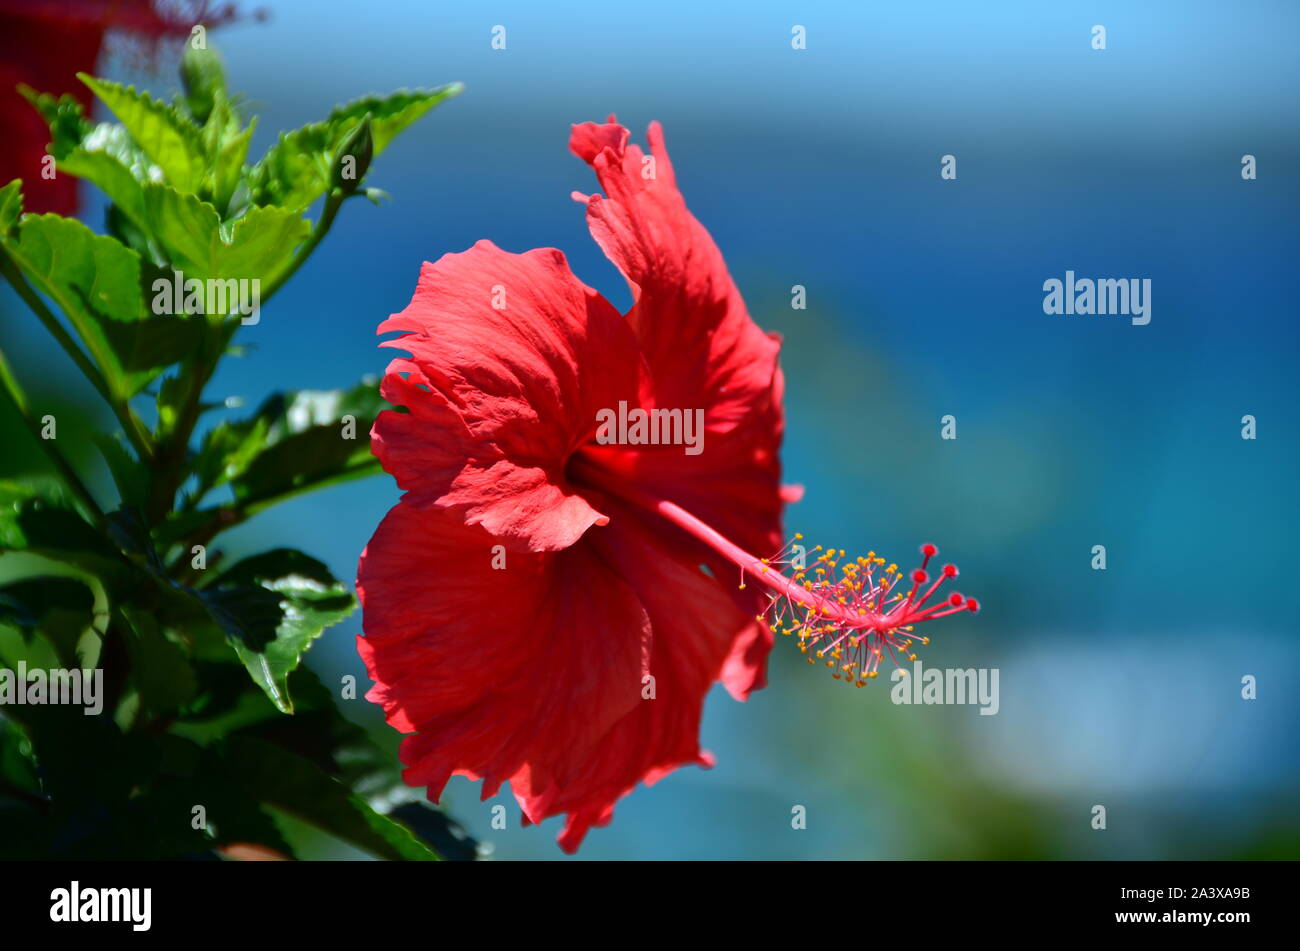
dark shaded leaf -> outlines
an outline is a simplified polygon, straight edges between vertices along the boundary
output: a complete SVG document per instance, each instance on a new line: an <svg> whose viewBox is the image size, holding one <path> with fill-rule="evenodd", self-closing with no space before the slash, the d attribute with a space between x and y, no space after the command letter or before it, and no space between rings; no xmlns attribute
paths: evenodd
<svg viewBox="0 0 1300 951"><path fill-rule="evenodd" d="M333 577L322 563L291 549L278 549L239 562L198 594L227 636L250 675L282 712L293 713L287 680L305 652L324 629L348 616L357 604L349 588Z"/></svg>
<svg viewBox="0 0 1300 951"><path fill-rule="evenodd" d="M375 811L362 799L308 760L261 740L236 736L226 742L226 760L232 776L245 788L254 792L261 800L379 857L394 860L436 861L439 857L416 838L407 828Z"/></svg>

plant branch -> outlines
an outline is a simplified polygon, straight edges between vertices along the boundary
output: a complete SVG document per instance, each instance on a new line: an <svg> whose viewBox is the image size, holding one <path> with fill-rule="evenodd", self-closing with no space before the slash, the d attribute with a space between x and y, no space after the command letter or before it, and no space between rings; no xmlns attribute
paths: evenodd
<svg viewBox="0 0 1300 951"><path fill-rule="evenodd" d="M15 376L5 354L0 349L0 386L24 423L53 464L68 487L86 509L88 513L101 528L105 524L103 511L68 461L59 450L53 440L44 438L41 425L31 414L26 396Z"/></svg>
<svg viewBox="0 0 1300 951"><path fill-rule="evenodd" d="M111 390L101 369L92 362L26 279L8 254L0 249L0 271L82 372L112 410L141 459L146 462L153 457L153 444L146 429L124 399Z"/></svg>
<svg viewBox="0 0 1300 951"><path fill-rule="evenodd" d="M290 262L270 283L268 288L261 293L261 303L265 303L292 277L311 255L330 230L339 210L347 196L336 189L329 193L321 215L311 233Z"/></svg>
<svg viewBox="0 0 1300 951"><path fill-rule="evenodd" d="M175 427L159 451L158 468L162 475L151 506L150 518L159 521L171 508L174 495L185 479L181 466L201 414L203 392L215 372L218 362L228 346L238 325L232 322L230 328L218 327L215 345L196 361L189 388ZM328 233L346 196L341 191L335 190L328 195L321 215L311 233L282 271L271 280L266 290L261 293L261 305L269 300L301 267ZM251 512L240 517L239 522L250 516Z"/></svg>
<svg viewBox="0 0 1300 951"><path fill-rule="evenodd" d="M181 547L181 553L169 568L169 575L176 577L176 573L188 557L192 545L207 545L218 535L244 522L263 511L285 501L311 492L380 473L382 469L374 458L343 469L321 480L290 488L261 498L225 504L205 510L208 520L199 528L177 542Z"/></svg>

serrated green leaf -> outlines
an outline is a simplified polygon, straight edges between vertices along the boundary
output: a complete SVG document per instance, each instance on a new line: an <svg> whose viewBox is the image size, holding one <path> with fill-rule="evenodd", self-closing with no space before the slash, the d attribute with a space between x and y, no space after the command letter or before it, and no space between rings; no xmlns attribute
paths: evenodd
<svg viewBox="0 0 1300 951"><path fill-rule="evenodd" d="M397 135L439 104L463 91L462 83L451 83L431 90L401 90L387 96L374 95L363 97L335 108L326 120L326 124L336 126L343 124L349 127L368 113L371 117L375 155L384 151Z"/></svg>
<svg viewBox="0 0 1300 951"><path fill-rule="evenodd" d="M183 194L195 193L202 183L207 163L200 131L190 119L173 106L153 98L146 92L79 73L78 77L101 99L118 118L139 147L162 171L166 182Z"/></svg>
<svg viewBox="0 0 1300 951"><path fill-rule="evenodd" d="M143 212L142 184L162 179L163 171L134 143L124 125L107 122L96 124L85 118L81 103L69 94L59 97L20 87L20 91L49 124L52 141L47 151L56 158L58 171L76 176L94 184L106 193L122 214L141 230L146 230Z"/></svg>
<svg viewBox="0 0 1300 951"><path fill-rule="evenodd" d="M40 282L42 290L61 303L82 296L89 307L104 317L124 321L140 320L145 316L140 295L140 257L111 237L97 235L79 221L52 214L26 216L20 224L17 243L7 242L7 246L29 277Z"/></svg>
<svg viewBox="0 0 1300 951"><path fill-rule="evenodd" d="M57 157L80 142L92 124L84 115L84 108L79 100L69 94L58 96L37 91L24 84L18 84L17 92L35 109L50 128L51 140L49 152Z"/></svg>
<svg viewBox="0 0 1300 951"><path fill-rule="evenodd" d="M154 179L156 168L136 146L122 126L110 123L101 123L95 127L76 145L57 158L59 170L91 182L102 190L117 207L138 229L147 230L142 185Z"/></svg>
<svg viewBox="0 0 1300 951"><path fill-rule="evenodd" d="M0 242L29 280L60 307L101 367L111 390L125 399L135 395L168 366L194 351L203 323L180 317L151 314L145 307L141 289L141 263L139 255L112 237L97 235L77 220L49 214L23 217L16 236L0 237Z"/></svg>
<svg viewBox="0 0 1300 951"><path fill-rule="evenodd" d="M348 616L357 604L349 588L334 578L323 564L292 549L279 549L243 560L219 576L211 586L197 593L222 628L253 679L283 713L294 712L286 681L314 640L329 626Z"/></svg>
<svg viewBox="0 0 1300 951"><path fill-rule="evenodd" d="M311 224L296 213L280 208L255 208L224 227L216 207L191 195L184 195L164 185L147 185L144 190L146 211L152 231L176 268L181 270L185 279L258 280L267 283L289 263L296 248L308 235Z"/></svg>
<svg viewBox="0 0 1300 951"><path fill-rule="evenodd" d="M371 133L375 157L381 154L398 134L440 103L458 94L464 87L455 83L430 90L400 91L387 96L368 96L338 107L324 120L282 135L250 172L251 189L256 202L263 205L272 204L303 211L329 189L341 145L367 115L371 117Z"/></svg>

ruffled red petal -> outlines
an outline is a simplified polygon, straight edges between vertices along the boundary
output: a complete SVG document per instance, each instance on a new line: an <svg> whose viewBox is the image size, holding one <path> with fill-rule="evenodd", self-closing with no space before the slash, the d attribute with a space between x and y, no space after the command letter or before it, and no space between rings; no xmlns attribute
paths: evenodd
<svg viewBox="0 0 1300 951"><path fill-rule="evenodd" d="M572 452L594 434L597 411L625 400L637 406L642 375L635 340L624 319L607 301L572 275L562 254L552 248L511 255L485 240L466 251L425 264L411 305L379 326L380 332L405 331L405 335L384 344L408 350L412 357L393 360L382 385L385 398L408 409L408 413L383 412L374 426L373 446L385 469L394 475L412 505L447 509L497 535L513 548L535 551L558 550L574 543L590 526L607 520L567 483L564 467Z"/></svg>
<svg viewBox="0 0 1300 951"><path fill-rule="evenodd" d="M762 331L752 320L711 236L690 213L680 193L658 123L652 123L648 132L653 167L612 115L608 124L585 123L573 126L570 149L594 168L607 195L585 197L593 237L630 282L636 301L630 315L653 383L656 406L705 410L703 453L687 457L679 447L639 447L635 450L588 446L583 452L655 495L673 500L750 552L772 553L782 545L779 447L783 434L783 379L778 363L779 339ZM752 590L734 596L750 615L763 607L763 593ZM771 636L757 632L750 653L760 652Z"/></svg>
<svg viewBox="0 0 1300 951"><path fill-rule="evenodd" d="M569 148L593 168L606 195L574 196L587 204L587 219L593 237L628 281L636 300L629 317L654 380L657 406L704 408L710 435L727 431L751 418L755 410L769 402L780 342L754 324L718 250L707 230L691 215L678 189L659 123L649 124L650 157L628 142L628 131L611 117L607 124L585 123L573 126Z"/></svg>
<svg viewBox="0 0 1300 951"><path fill-rule="evenodd" d="M490 797L507 780L528 821L569 813L559 844L573 852L590 826L608 822L615 802L642 781L649 783L681 765L713 763L697 742L704 695L732 659L734 646L754 625L697 566L678 560L635 511L620 509L609 527L597 529L563 552L507 552L504 568L493 568L493 536L446 513L399 503L385 519L362 557L357 585L365 608L365 635L357 644L376 687L367 696L384 707L390 724L408 734L401 751L407 783L426 786L434 802L451 774L483 779L483 798Z"/></svg>
<svg viewBox="0 0 1300 951"><path fill-rule="evenodd" d="M641 678L648 667L650 624L634 592L584 544L554 553L503 552L494 536L445 512L398 503L386 516L361 558L357 585L364 608L364 632L357 646L376 685L367 697L383 706L391 726L414 736L402 748L409 784L427 786L434 801L453 772L484 780L484 799L522 770L592 745L640 702Z"/></svg>

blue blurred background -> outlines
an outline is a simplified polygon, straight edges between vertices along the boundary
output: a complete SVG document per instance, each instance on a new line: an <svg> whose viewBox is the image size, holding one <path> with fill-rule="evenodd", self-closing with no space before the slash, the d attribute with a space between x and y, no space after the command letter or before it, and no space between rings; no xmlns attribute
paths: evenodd
<svg viewBox="0 0 1300 951"><path fill-rule="evenodd" d="M487 237L511 251L558 246L582 279L626 308L627 288L590 239L571 190L596 191L593 177L566 149L569 124L616 113L642 142L647 121L661 120L686 200L720 245L757 321L786 335L788 479L807 488L787 527L855 554L872 548L909 567L919 542L935 541L985 610L936 625L927 665L1000 668L1001 708L892 705L886 680L852 691L805 663L788 640L775 646L769 687L742 706L715 689L701 731L717 768L684 770L623 800L610 827L590 833L580 858L1023 858L1300 857L1299 654L1292 577L1297 509L1296 290L1300 6L1293 3L731 3L333 2L265 0L271 17L216 33L233 84L260 116L255 149L359 93L463 80L467 91L420 122L377 162L368 182L393 194L386 207L350 202L323 247L243 337L249 357L226 362L212 393L255 403L274 389L340 387L385 367L373 328L408 302L422 262ZM288 543L324 558L341 577L354 577L356 557L399 492L387 477L295 499L229 536L239 554ZM557 858L558 820L523 830L508 792L481 804L477 784L453 778L443 802L499 858ZM1042 283L1070 269L1082 276L1151 278L1152 321L1044 315ZM48 368L47 390L82 393L70 367L32 320L4 328L4 344L25 366ZM325 633L309 662L329 682L365 674L353 648L360 615ZM175 79L117 63L107 73L171 93ZM387 732L376 709L359 699L347 708L357 721ZM491 829L491 805L507 803L509 829ZM1257 156L1258 181L1242 181L1241 156ZM940 179L942 155L957 156L957 180ZM808 310L791 310L792 285L807 287ZM943 415L956 416L958 439L940 440ZM1258 700L1241 699L1242 676L1258 678ZM1107 50L1091 49L1092 25L1107 27ZM1244 414L1258 418L1258 439L1240 438ZM1107 830L1091 829L1093 805L1107 806ZM790 48L793 25L806 26L807 50ZM1091 569L1093 545L1107 547L1107 570ZM490 30L506 27L507 49L492 50ZM807 829L792 829L793 806L806 807ZM349 854L321 841L314 855Z"/></svg>

